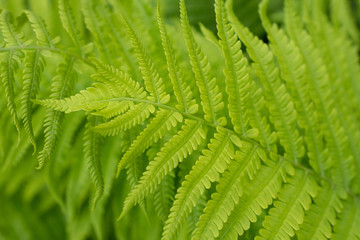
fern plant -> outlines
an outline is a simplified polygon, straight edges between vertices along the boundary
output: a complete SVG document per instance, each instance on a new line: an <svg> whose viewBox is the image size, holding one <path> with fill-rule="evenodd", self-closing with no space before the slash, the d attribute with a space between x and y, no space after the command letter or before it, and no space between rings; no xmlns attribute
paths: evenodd
<svg viewBox="0 0 360 240"><path fill-rule="evenodd" d="M167 6L160 1L75 1L59 0L55 2L17 0L6 4L0 15L1 44L0 48L1 106L0 167L1 205L0 239L209 239L360 239L360 204L359 200L360 182L360 78L358 17L350 4L360 5L347 0L283 0L282 21L272 8L278 1L262 0L257 8L262 26L256 26L257 32L266 32L265 40L255 35L239 20L231 0L214 0L215 32L201 26L202 33L197 32L190 23L185 0L179 0L180 21L163 18L161 10ZM39 2L46 11L35 13ZM245 1L239 1L235 5L245 5Z"/></svg>

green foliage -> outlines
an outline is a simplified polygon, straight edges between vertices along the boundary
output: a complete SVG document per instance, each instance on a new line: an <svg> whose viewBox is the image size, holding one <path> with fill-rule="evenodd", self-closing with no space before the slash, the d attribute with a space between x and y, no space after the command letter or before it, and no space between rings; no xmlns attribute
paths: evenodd
<svg viewBox="0 0 360 240"><path fill-rule="evenodd" d="M249 1L215 0L213 5L206 2L188 3L184 0L176 1L179 13L173 17L170 1L140 1L91 0L77 1L14 0L1 2L0 25L0 111L0 188L0 239L233 239L360 239L360 207L359 203L360 185L360 78L358 17L359 2L344 0L273 0ZM205 15L214 10L199 33L192 24L203 16L193 16L202 3Z"/></svg>

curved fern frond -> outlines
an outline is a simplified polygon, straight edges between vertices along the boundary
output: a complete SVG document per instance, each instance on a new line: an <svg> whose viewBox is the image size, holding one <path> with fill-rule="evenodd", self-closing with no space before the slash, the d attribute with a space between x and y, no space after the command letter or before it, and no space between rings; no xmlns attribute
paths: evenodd
<svg viewBox="0 0 360 240"><path fill-rule="evenodd" d="M235 31L238 35L241 41L243 41L251 58L254 62L252 65L256 73L259 77L265 89L265 95L266 103L270 113L270 119L274 125L281 143L285 150L285 157L295 162L299 162L304 154L304 149L302 140L296 127L296 111L290 96L280 78L278 70L273 61L273 55L268 46L256 37L245 27L238 21L232 10L232 1L228 1L227 4L229 19Z"/></svg>
<svg viewBox="0 0 360 240"><path fill-rule="evenodd" d="M309 208L313 198L316 196L318 189L316 182L308 175L300 171L296 171L295 176L291 178L279 195L278 200L274 202L274 207L270 210L263 223L263 228L259 232L261 236L256 237L255 240L288 239L294 236L295 230L299 230L299 225L303 223L305 213Z"/></svg>
<svg viewBox="0 0 360 240"><path fill-rule="evenodd" d="M131 144L130 146L123 156L118 165L118 174L123 168L125 166L131 161L136 158L143 152L152 144L157 142L165 136L166 132L170 130L176 126L178 122L182 122L183 118L181 114L174 112L163 110L159 110L156 115L141 133L137 137Z"/></svg>
<svg viewBox="0 0 360 240"><path fill-rule="evenodd" d="M44 68L44 60L39 50L34 51L26 51L25 56L25 65L23 73L23 94L21 98L21 102L22 106L21 108L22 112L22 118L24 125L26 131L34 148L34 154L36 151L36 145L35 138L33 132L32 122L31 118L32 114L32 104L31 99L35 99L39 88L40 76Z"/></svg>
<svg viewBox="0 0 360 240"><path fill-rule="evenodd" d="M180 18L181 24L185 38L193 71L195 75L196 83L198 87L200 92L201 102L202 107L205 114L205 120L213 123L217 125L224 126L226 123L226 118L218 116L224 105L222 101L222 95L217 85L216 80L212 75L209 62L198 44L195 40L190 26L186 8L184 0L180 0Z"/></svg>
<svg viewBox="0 0 360 240"><path fill-rule="evenodd" d="M247 190L236 205L230 216L228 217L219 234L219 239L234 239L239 235L243 235L245 231L249 229L251 223L257 221L257 217L262 213L263 209L267 209L269 205L271 205L273 201L277 196L282 187L282 183L286 180L288 175L294 174L294 170L288 162L278 159L274 159L278 162L276 163L272 160L267 161L267 165L263 165L259 170L258 174L253 181L249 182L244 179L244 185L247 184Z"/></svg>
<svg viewBox="0 0 360 240"><path fill-rule="evenodd" d="M100 149L103 141L103 136L95 132L91 129L98 124L98 120L96 116L88 115L88 121L85 127L84 138L84 158L87 163L88 169L92 180L95 185L96 189L94 200L94 207L99 199L100 199L104 192L104 181L102 172L101 159Z"/></svg>
<svg viewBox="0 0 360 240"><path fill-rule="evenodd" d="M40 152L38 158L38 169L42 168L42 167L51 157L55 149L57 140L59 135L62 130L62 124L64 115L65 114L57 110L52 109L48 109L45 117L44 124L44 144L43 148ZM73 68L74 64L74 58L67 58L64 63L59 63L57 70L57 74L54 76L52 84L52 92L49 98L59 100L69 95L76 78L76 75Z"/></svg>
<svg viewBox="0 0 360 240"><path fill-rule="evenodd" d="M174 93L176 97L178 104L176 107L180 110L190 114L195 114L198 110L198 106L195 99L194 100L193 94L190 88L183 78L183 74L180 67L178 66L177 62L172 45L168 36L163 22L161 18L159 4L157 10L157 20L160 31L161 36L162 44L166 58L168 68L169 76L172 82Z"/></svg>
<svg viewBox="0 0 360 240"><path fill-rule="evenodd" d="M206 189L210 188L212 182L217 181L220 177L220 173L224 172L231 159L234 157L234 149L232 142L228 133L219 129L219 132L215 133L208 146L208 149L202 151L202 155L193 167L189 174L185 176L185 179L176 194L174 203L170 210L170 213L164 227L162 239L174 239L178 232L181 225L189 215L198 200L202 195Z"/></svg>
<svg viewBox="0 0 360 240"><path fill-rule="evenodd" d="M138 60L139 65L145 84L147 90L150 94L149 100L155 102L165 104L170 101L170 96L165 90L165 86L162 79L156 69L154 64L147 54L146 54L145 50L139 41L138 37L125 18L123 20L125 24L128 34L130 38Z"/></svg>
<svg viewBox="0 0 360 240"><path fill-rule="evenodd" d="M185 124L181 127L183 128L165 144L158 153L154 160L150 161L144 173L139 182L129 194L124 203L124 207L120 218L134 205L142 200L147 194L152 193L163 178L166 175L189 155L198 148L198 147L205 138L205 133L201 123L191 120L185 120Z"/></svg>

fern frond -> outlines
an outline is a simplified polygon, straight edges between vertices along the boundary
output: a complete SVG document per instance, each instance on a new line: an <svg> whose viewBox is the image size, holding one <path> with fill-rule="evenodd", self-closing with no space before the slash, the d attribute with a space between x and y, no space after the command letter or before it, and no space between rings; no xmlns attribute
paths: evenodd
<svg viewBox="0 0 360 240"><path fill-rule="evenodd" d="M134 105L134 107L129 109L126 113L120 115L109 121L96 126L94 128L95 131L104 135L111 135L113 136L119 134L119 133L143 122L148 118L149 118L150 114L155 112L155 108L152 104L146 103L141 103Z"/></svg>
<svg viewBox="0 0 360 240"><path fill-rule="evenodd" d="M146 98L147 93L146 92L141 86L138 82L134 81L129 75L122 71L112 66L105 64L101 63L98 61L94 60L93 62L97 69L97 73L91 76L95 79L95 80L106 83L110 85L109 83L117 84L122 88L126 90L130 97L137 98Z"/></svg>
<svg viewBox="0 0 360 240"><path fill-rule="evenodd" d="M39 50L34 51L26 51L25 56L25 66L23 72L23 94L21 98L21 102L22 106L21 108L22 112L22 118L24 125L24 127L27 133L34 148L34 154L36 151L36 145L35 138L33 132L32 122L31 118L32 114L32 104L31 99L37 98L35 97L39 89L39 86L41 74L44 68L44 60Z"/></svg>
<svg viewBox="0 0 360 240"><path fill-rule="evenodd" d="M68 0L59 0L58 5L60 19L63 27L70 37L75 45L77 50L79 51L81 57L84 57L83 43L82 38L80 34L80 32L77 28L74 16Z"/></svg>
<svg viewBox="0 0 360 240"><path fill-rule="evenodd" d="M249 97L250 80L247 71L247 61L243 55L241 49L241 44L232 28L229 24L225 10L223 0L217 0L215 3L215 7L217 27L224 56L226 65L225 69L226 83L226 91L228 95L228 105L229 113L235 132L246 136L246 132L248 127L249 121L245 105Z"/></svg>
<svg viewBox="0 0 360 240"><path fill-rule="evenodd" d="M5 95L7 99L7 106L11 115L13 119L13 121L18 133L18 141L20 138L20 124L18 116L16 109L15 97L14 86L15 79L14 77L14 73L18 68L19 61L18 56L16 56L20 53L15 51L10 51L7 53L3 53L1 57L2 61L0 67L1 72L0 74L2 85L4 89Z"/></svg>
<svg viewBox="0 0 360 240"><path fill-rule="evenodd" d="M238 35L241 41L243 41L247 48L248 53L254 62L252 65L256 73L259 77L265 89L265 95L266 103L270 113L270 119L273 123L277 132L280 142L285 150L284 157L298 163L304 154L304 150L303 143L295 124L296 116L296 112L291 98L279 76L278 70L273 61L273 55L268 46L256 37L245 27L238 21L232 10L232 1L228 1L227 4L229 18L235 31Z"/></svg>
<svg viewBox="0 0 360 240"><path fill-rule="evenodd" d="M205 133L203 127L200 122L198 122L191 120L185 120L185 124L181 127L183 128L165 144L158 153L154 160L150 161L144 173L139 182L126 198L121 216L121 217L134 205L142 200L147 195L153 192L162 179L166 175L189 155L198 148L198 147L205 138Z"/></svg>
<svg viewBox="0 0 360 240"><path fill-rule="evenodd" d="M100 199L104 192L104 181L102 171L101 156L100 149L103 142L103 138L104 137L93 131L92 127L98 124L98 120L96 116L88 115L88 121L85 127L84 138L84 158L87 163L88 169L92 180L96 188L96 192L94 198L94 207L99 199Z"/></svg>
<svg viewBox="0 0 360 240"><path fill-rule="evenodd" d="M40 104L44 106L52 108L56 110L68 113L81 110L89 111L102 109L107 106L113 101L118 101L113 95L113 91L106 85L102 83L94 83L92 87L89 87L85 90L81 90L80 93L64 99L54 100L56 99L33 100L34 103Z"/></svg>
<svg viewBox="0 0 360 240"><path fill-rule="evenodd" d="M303 224L299 227L301 227L297 234L298 239L301 240L316 239L323 240L331 238L332 234L332 226L334 226L336 222L336 214L341 212L343 206L341 202L341 198L344 198L344 193L340 190L332 188L327 184L326 184L320 189L318 194L306 215Z"/></svg>
<svg viewBox="0 0 360 240"><path fill-rule="evenodd" d="M353 175L352 170L350 166L351 160L348 156L344 145L347 141L344 131L338 118L338 112L335 110L334 101L331 90L329 75L324 62L319 51L315 46L309 34L300 28L301 25L294 9L294 4L291 0L287 0L285 5L286 9L286 21L288 28L291 37L298 46L301 53L305 60L307 72L310 77L306 78L308 81L310 94L313 101L319 117L320 126L326 140L327 145L326 146L329 151L329 155L331 159L329 165L333 165L332 170L332 175L336 182L348 186L350 179Z"/></svg>
<svg viewBox="0 0 360 240"><path fill-rule="evenodd" d="M136 34L129 24L126 19L123 19L127 30L127 32L130 38L138 60L139 65L145 84L146 89L150 93L151 97L148 97L150 101L156 102L164 104L168 103L170 100L170 96L165 90L165 86L162 79L156 69L154 64L145 51L138 38Z"/></svg>
<svg viewBox="0 0 360 240"><path fill-rule="evenodd" d="M289 239L294 236L295 232L294 230L298 230L300 225L304 220L305 211L309 209L312 199L316 196L318 189L316 182L308 175L301 171L296 171L295 176L291 178L279 195L278 200L274 202L274 207L270 210L263 223L263 228L259 232L261 236L256 237L255 240Z"/></svg>
<svg viewBox="0 0 360 240"><path fill-rule="evenodd" d="M277 196L282 187L282 183L289 177L286 176L294 174L294 170L288 162L278 159L274 159L277 161L271 160L267 161L267 165L262 166L253 181L247 183L246 179L244 179L244 185L246 184L247 190L239 200L231 214L225 222L219 234L219 239L235 239L239 235L243 235L244 231L248 230L251 223L257 221L257 217L261 214L263 209L267 209L269 205L271 205L273 201Z"/></svg>
<svg viewBox="0 0 360 240"><path fill-rule="evenodd" d="M137 137L131 144L130 146L123 156L118 165L118 174L129 162L134 160L152 144L157 142L165 136L166 132L170 130L176 126L178 122L182 122L183 118L181 114L174 112L163 110L159 110L156 115L141 133Z"/></svg>
<svg viewBox="0 0 360 240"><path fill-rule="evenodd" d="M172 171L167 175L165 176L155 191L154 196L154 198L155 210L160 218L164 221L166 220L169 213L174 200L175 188L174 184L175 180L175 176L174 171Z"/></svg>
<svg viewBox="0 0 360 240"><path fill-rule="evenodd" d="M271 43L270 45L274 52L275 57L276 56L280 66L282 79L285 80L287 87L289 90L298 112L298 122L299 126L306 130L304 138L307 145L310 165L323 176L325 176L325 171L330 168L330 162L327 155L327 151L324 146L321 133L316 130L320 128L314 105L311 100L308 83L306 79L307 75L304 60L299 49L292 40L289 40L284 31L278 29L276 25L272 25L266 15L267 6L269 2L267 0L260 3L259 10L263 25L268 34Z"/></svg>
<svg viewBox="0 0 360 240"><path fill-rule="evenodd" d="M22 33L18 33L14 25L13 20L10 14L7 10L3 10L1 13L0 20L0 28L2 35L3 39L6 43L6 47L18 47L23 45L27 43L24 40L24 36Z"/></svg>
<svg viewBox="0 0 360 240"><path fill-rule="evenodd" d="M190 88L183 78L183 73L177 62L172 45L168 36L163 22L161 18L159 4L157 10L157 20L160 31L161 36L162 44L166 58L168 68L169 76L172 82L174 93L176 97L178 104L176 107L180 110L190 114L195 114L198 110L198 106L195 99L194 100L193 94Z"/></svg>
<svg viewBox="0 0 360 240"><path fill-rule="evenodd" d="M38 169L42 168L42 167L51 157L55 149L57 140L59 135L62 130L62 124L64 115L65 114L57 110L52 109L48 109L45 117L44 124L44 144L43 148L40 152L38 158ZM49 98L59 100L69 95L76 78L76 75L73 68L74 64L74 58L67 58L64 63L59 63L57 70L57 74L54 76L52 84L52 91Z"/></svg>
<svg viewBox="0 0 360 240"><path fill-rule="evenodd" d="M208 146L208 149L202 151L202 155L193 167L189 174L185 176L185 179L176 194L174 203L170 210L170 214L165 224L162 239L174 239L177 234L178 234L180 227L189 215L198 200L204 192L206 188L210 188L212 182L217 181L220 177L220 173L224 172L231 159L234 157L234 148L229 134L219 129L219 132L215 133Z"/></svg>
<svg viewBox="0 0 360 240"><path fill-rule="evenodd" d="M260 161L257 152L257 146L249 143L244 142L240 153L235 156L235 160L231 161L226 172L222 176L216 188L216 192L212 196L211 200L207 204L202 215L201 216L193 233L192 239L213 239L217 237L219 233L219 231L223 226L234 207L238 202L243 193L243 176L249 174L250 179L253 179L260 165Z"/></svg>
<svg viewBox="0 0 360 240"><path fill-rule="evenodd" d="M360 239L360 230L358 227L360 223L360 206L358 200L353 201L349 199L344 205L343 209L340 215L339 220L335 226L334 231L335 232L332 237L331 239L337 240L341 240Z"/></svg>
<svg viewBox="0 0 360 240"><path fill-rule="evenodd" d="M102 59L103 60L112 65L114 65L114 60L115 56L112 55L111 46L110 48L109 42L107 38L107 34L102 30L102 20L100 16L99 17L97 11L94 7L94 1L92 0L82 0L81 3L82 9L81 9L84 16L84 21L87 27L93 36L95 40L95 44Z"/></svg>
<svg viewBox="0 0 360 240"><path fill-rule="evenodd" d="M37 45L40 46L44 46L52 48L54 48L53 40L52 40L48 31L46 27L46 25L43 19L42 19L31 11L27 10L24 11L26 15L37 38Z"/></svg>
<svg viewBox="0 0 360 240"><path fill-rule="evenodd" d="M204 117L206 121L222 126L226 125L226 118L218 116L220 111L223 109L222 95L217 85L216 80L212 75L209 62L198 44L195 40L190 26L186 8L184 0L180 0L180 8L181 24L185 38L193 71L195 75L196 83L198 87L200 92L201 104L203 108L205 115Z"/></svg>
<svg viewBox="0 0 360 240"><path fill-rule="evenodd" d="M101 116L107 119L109 119L115 116L122 114L130 109L134 107L134 103L132 101L128 100L123 100L119 102L112 102L102 109L98 111L91 113L94 115Z"/></svg>

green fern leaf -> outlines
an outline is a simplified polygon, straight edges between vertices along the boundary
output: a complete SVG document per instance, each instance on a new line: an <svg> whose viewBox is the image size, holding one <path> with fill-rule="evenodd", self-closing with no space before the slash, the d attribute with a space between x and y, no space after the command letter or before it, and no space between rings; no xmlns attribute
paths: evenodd
<svg viewBox="0 0 360 240"><path fill-rule="evenodd" d="M217 237L219 233L219 231L223 226L234 207L238 202L243 193L243 176L249 174L250 179L253 179L257 171L261 164L257 152L257 146L247 143L243 143L241 152L235 156L235 160L230 163L227 171L222 176L216 188L216 192L212 195L212 199L207 204L204 210L204 214L200 217L195 230L192 235L192 239L213 239Z"/></svg>
<svg viewBox="0 0 360 240"><path fill-rule="evenodd" d="M316 182L308 175L300 171L296 171L295 176L290 179L288 183L281 192L279 196L279 200L274 202L274 207L270 210L263 223L263 228L259 231L261 236L256 237L255 240L288 239L294 236L295 232L294 230L298 230L300 225L304 220L304 212L309 209L309 207L312 201L312 198L316 196L318 189Z"/></svg>
<svg viewBox="0 0 360 240"><path fill-rule="evenodd" d="M124 113L129 110L129 109L134 107L134 103L132 101L128 100L122 100L124 101L116 102L112 102L102 109L91 114L101 116L107 119L109 119L113 117Z"/></svg>
<svg viewBox="0 0 360 240"><path fill-rule="evenodd" d="M147 55L136 34L127 21L123 19L129 36L136 54L141 72L144 80L147 91L150 92L151 97L147 98L151 101L164 104L168 103L170 99L170 95L165 92L165 86L151 59Z"/></svg>
<svg viewBox="0 0 360 240"><path fill-rule="evenodd" d="M125 113L120 115L109 121L105 123L100 124L94 127L95 131L104 135L110 135L114 136L143 122L148 118L149 118L151 113L155 112L155 109L153 105L148 103L141 103L134 105L135 106Z"/></svg>
<svg viewBox="0 0 360 240"><path fill-rule="evenodd" d="M43 148L40 152L38 158L38 169L42 168L42 167L51 157L55 149L57 140L59 135L62 130L62 126L64 115L62 112L52 109L48 109L45 117L44 126L44 144ZM53 79L52 88L52 92L50 95L50 99L56 99L60 100L69 95L73 84L75 81L76 76L73 69L74 63L74 58L67 58L64 63L60 63L57 69L57 73Z"/></svg>
<svg viewBox="0 0 360 240"><path fill-rule="evenodd" d="M334 226L336 222L336 213L340 213L343 207L341 202L341 198L344 198L344 193L336 189L332 188L327 184L322 187L310 208L305 217L304 222L301 227L297 234L299 240L316 239L327 239L331 238L332 234L332 226Z"/></svg>
<svg viewBox="0 0 360 240"><path fill-rule="evenodd" d="M358 228L360 221L360 209L359 202L355 200L355 201L348 200L350 202L346 202L340 216L340 219L335 226L334 232L335 232L331 239L337 240L341 240L360 239L360 229Z"/></svg>
<svg viewBox="0 0 360 240"><path fill-rule="evenodd" d="M132 143L131 145L125 153L119 163L118 168L118 174L123 168L125 166L135 159L143 152L152 144L157 142L165 136L166 132L170 130L176 126L178 122L182 122L183 120L182 115L178 113L164 110L159 110L156 115L141 133L137 137Z"/></svg>
<svg viewBox="0 0 360 240"><path fill-rule="evenodd" d="M31 11L27 10L25 10L25 13L30 23L32 28L36 35L37 39L37 45L40 46L44 46L52 48L54 48L53 40L52 40L48 31L47 30L46 25L43 19L42 19ZM57 41L57 39L54 40Z"/></svg>
<svg viewBox="0 0 360 240"><path fill-rule="evenodd" d="M165 224L162 239L174 239L178 232L180 227L189 215L198 200L204 192L206 188L210 188L212 182L217 181L220 177L220 173L224 172L231 159L234 157L234 149L229 134L219 128L219 132L214 134L214 138L211 139L208 145L209 150L203 150L202 155L193 167L189 174L185 178L180 188L178 189L173 206L171 207L170 214Z"/></svg>
<svg viewBox="0 0 360 240"><path fill-rule="evenodd" d="M22 117L25 129L27 133L34 148L34 154L36 151L36 143L33 131L32 123L31 119L32 113L32 104L31 99L35 99L39 88L40 76L44 68L44 60L39 50L34 51L27 51L25 54L25 65L23 73L23 94L21 98L22 109Z"/></svg>
<svg viewBox="0 0 360 240"><path fill-rule="evenodd" d="M97 133L92 130L93 126L97 125L98 121L97 116L88 115L88 121L85 127L84 138L84 158L87 163L90 176L92 180L96 187L96 192L94 198L94 207L97 202L102 196L104 192L104 181L102 172L101 161L101 157L100 148L103 142L103 137Z"/></svg>
<svg viewBox="0 0 360 240"><path fill-rule="evenodd" d="M216 18L218 33L225 58L226 68L225 66L226 86L226 91L228 95L228 105L229 113L235 132L245 135L249 122L245 105L248 100L248 97L250 85L250 80L247 71L247 61L242 54L241 48L241 44L228 22L224 6L223 7L224 2L220 0L215 1L215 6Z"/></svg>
<svg viewBox="0 0 360 240"><path fill-rule="evenodd" d="M172 171L167 175L165 176L155 191L154 196L155 211L156 211L158 216L164 221L166 220L169 213L172 205L175 192L174 182L175 180L175 176L174 171Z"/></svg>
<svg viewBox="0 0 360 240"><path fill-rule="evenodd" d="M63 27L70 37L75 45L75 46L81 57L84 57L83 41L79 31L76 26L75 18L74 16L68 0L59 0L58 5L60 19Z"/></svg>
<svg viewBox="0 0 360 240"><path fill-rule="evenodd" d="M262 213L262 209L267 209L269 205L271 205L273 201L282 187L282 183L289 177L286 176L294 174L294 170L291 165L287 162L276 158L276 163L272 160L267 161L267 166L262 166L253 181L249 182L244 179L244 183L247 187L247 190L239 200L231 214L225 222L219 234L219 239L234 239L239 235L243 235L245 231L249 229L251 222L256 222L258 216Z"/></svg>
<svg viewBox="0 0 360 240"><path fill-rule="evenodd" d="M222 101L222 95L217 85L216 80L211 74L210 64L207 58L204 54L200 47L195 40L191 30L187 14L187 12L184 0L180 0L180 9L181 23L186 42L191 64L195 75L196 83L198 87L200 92L201 102L205 116L205 120L214 124L222 126L226 125L226 118L218 116L224 105Z"/></svg>
<svg viewBox="0 0 360 240"><path fill-rule="evenodd" d="M309 34L298 27L301 25L294 9L294 5L291 0L287 0L285 5L287 14L286 20L289 32L291 37L298 46L305 60L307 71L309 75L308 81L310 94L313 101L319 117L319 121L324 124L320 125L327 143L327 147L331 161L328 165L333 165L332 170L333 179L347 187L353 174L353 170L350 166L351 160L348 156L348 152L346 152L344 144L347 142L346 136L338 118L338 114L336 110L334 110L334 102L329 81L329 74L319 51L315 46Z"/></svg>
<svg viewBox="0 0 360 240"><path fill-rule="evenodd" d="M248 53L254 62L253 66L256 73L259 77L265 89L265 98L270 114L270 119L273 123L277 132L279 139L285 150L285 157L298 163L304 154L304 149L301 138L295 124L296 116L294 105L286 88L279 77L278 70L273 61L273 55L266 44L265 44L256 37L245 27L238 21L232 10L232 1L228 1L227 3L229 18L235 31L238 35L241 41L243 41L247 48Z"/></svg>
<svg viewBox="0 0 360 240"><path fill-rule="evenodd" d="M196 149L197 149L205 137L205 133L202 125L198 122L186 119L181 131L180 131L167 142L158 153L154 160L150 162L139 182L125 200L123 211L120 218L135 204L139 202L147 195L153 192L162 179L166 175Z"/></svg>
<svg viewBox="0 0 360 240"><path fill-rule="evenodd" d="M178 66L176 58L174 54L174 51L169 38L168 37L164 24L161 18L159 5L158 4L157 13L157 20L160 31L161 36L162 44L166 58L169 74L169 76L172 82L174 93L176 97L178 104L176 107L181 111L190 114L195 114L198 110L198 106L195 99L193 98L193 94L190 88L186 83L183 78L183 74L180 67Z"/></svg>
<svg viewBox="0 0 360 240"><path fill-rule="evenodd" d="M325 176L325 171L330 168L330 163L328 159L327 153L322 140L323 135L315 131L320 128L319 124L309 92L309 87L306 79L307 75L304 60L298 48L293 41L289 40L285 33L276 26L271 24L266 15L268 1L262 1L259 7L261 17L263 25L267 32L271 42L271 46L278 61L280 66L282 79L284 79L289 90L298 112L298 124L305 129L305 141L307 144L309 160L312 167L323 176Z"/></svg>

